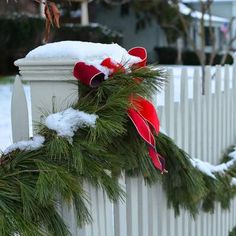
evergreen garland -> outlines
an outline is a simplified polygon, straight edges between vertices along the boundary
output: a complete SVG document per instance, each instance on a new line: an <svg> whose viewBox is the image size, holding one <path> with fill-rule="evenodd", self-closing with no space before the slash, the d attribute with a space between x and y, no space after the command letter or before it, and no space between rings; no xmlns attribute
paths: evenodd
<svg viewBox="0 0 236 236"><path fill-rule="evenodd" d="M235 226L232 230L232 231L229 232L229 236L236 236L236 228Z"/></svg>
<svg viewBox="0 0 236 236"><path fill-rule="evenodd" d="M127 73L118 72L95 88L90 88L78 82L80 100L72 107L81 111L98 115L95 128L91 127L80 128L73 137L73 142L69 142L66 138L58 136L56 132L47 128L44 124L39 125L37 133L45 137L44 146L34 151L22 151L18 149L6 154L2 154L0 161L0 231L2 236L17 234L27 236L41 235L64 236L69 235L68 230L57 210L59 200L68 203L72 203L76 209L78 226L82 226L92 220L86 205L89 200L83 188L84 181L103 189L111 200L115 201L125 196L116 180L124 170L128 176L135 176L142 175L148 184L154 184L158 182L162 182L167 195L169 206L173 207L178 215L181 207L187 209L194 217L202 206L204 210L212 211L215 201L220 201L223 207L229 207L229 201L235 194L235 188L231 186L231 178L236 176L236 165L223 175L217 175L215 179L205 175L193 166L189 155L175 145L169 137L161 133L156 138L156 150L166 159L168 174L161 175L154 167L148 153L146 144L139 136L127 115L127 109L130 105L129 97L133 94L138 94L144 97L149 98L160 89L164 82L165 74L162 70L156 70L146 67L133 70ZM138 83L132 78L138 78L143 82Z"/></svg>

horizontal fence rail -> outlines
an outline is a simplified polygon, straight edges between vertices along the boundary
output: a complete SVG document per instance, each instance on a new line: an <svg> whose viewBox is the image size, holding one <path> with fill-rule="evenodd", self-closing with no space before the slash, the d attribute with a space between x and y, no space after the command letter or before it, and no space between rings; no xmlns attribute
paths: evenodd
<svg viewBox="0 0 236 236"><path fill-rule="evenodd" d="M169 80L165 88L164 103L160 104L157 95L153 98L157 107L163 130L182 148L193 157L215 164L219 162L227 148L235 143L236 139L236 66L205 67L205 94L202 95L201 69L197 67L193 68L168 68ZM236 225L236 200L231 201L231 211L221 210L220 204L216 204L216 210L214 214L200 213L195 220L185 210L181 210L180 215L176 218L173 209L168 209L166 197L161 185L147 186L142 178L130 178L122 176L119 181L127 195L126 199L111 203L103 191L84 183L85 188L90 199L89 209L93 218L93 223L82 228L77 228L73 207L63 204L57 209L65 220L73 236L228 236L229 231ZM17 77L13 91L12 108L12 114L13 140L17 141L28 136L28 129L25 124L28 118L25 98L19 76ZM37 84L45 88L53 83L44 76L42 82L38 80L31 93L37 91ZM40 95L46 97L50 102L50 96L55 99L61 98L62 90L57 93ZM35 98L31 107L40 107L36 102L41 99ZM59 87L63 81L52 82ZM24 126L21 133L17 128ZM19 125L19 113L22 118ZM176 77L176 70L179 71Z"/></svg>

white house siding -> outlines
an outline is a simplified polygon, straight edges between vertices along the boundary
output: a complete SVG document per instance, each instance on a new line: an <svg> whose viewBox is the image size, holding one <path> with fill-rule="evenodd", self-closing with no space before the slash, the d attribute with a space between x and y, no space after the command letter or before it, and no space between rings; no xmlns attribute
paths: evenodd
<svg viewBox="0 0 236 236"><path fill-rule="evenodd" d="M236 16L236 1L230 1L226 0L222 1L217 1L215 0L213 3L211 8L212 14L213 15L221 17L226 18L230 21L231 18ZM199 10L200 12L200 5L198 1L198 3L193 1L195 3L189 3L195 10ZM233 34L235 35L236 29L236 22L234 22L232 29ZM218 24L214 22L214 25L218 27L218 29L221 25L221 23L218 23ZM191 2L187 0L184 1L184 3L189 2ZM236 47L236 41L234 44L234 47Z"/></svg>
<svg viewBox="0 0 236 236"><path fill-rule="evenodd" d="M98 6L96 17L96 22L106 25L110 28L117 31L121 32L124 36L123 41L123 46L127 49L131 48L135 46L142 46L146 48L149 56L149 60L153 62L156 58L154 47L158 46L160 47L167 46L165 35L161 28L157 24L154 20L151 26L147 25L147 27L136 32L136 18L134 13L131 9L129 15L121 16L119 7L114 7L110 9Z"/></svg>
<svg viewBox="0 0 236 236"><path fill-rule="evenodd" d="M233 3L229 1L226 2L224 1L220 2L215 2L213 3L211 8L212 14L213 15L225 18L231 18L233 13L232 8ZM199 3L191 3L190 5L196 10L201 11L201 8Z"/></svg>

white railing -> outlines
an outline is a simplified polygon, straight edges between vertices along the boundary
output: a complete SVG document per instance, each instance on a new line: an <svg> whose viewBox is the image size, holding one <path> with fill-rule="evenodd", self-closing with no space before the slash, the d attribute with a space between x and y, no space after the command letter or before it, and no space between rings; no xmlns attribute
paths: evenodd
<svg viewBox="0 0 236 236"><path fill-rule="evenodd" d="M214 68L206 67L206 94L201 96L201 85L200 68L194 68L194 74L189 80L189 72L187 68L181 68L180 84L180 91L175 91L176 86L175 73L177 68L169 69L170 79L165 90L165 100L164 105L158 106L162 127L170 137L174 138L175 142L192 156L214 164L218 163L225 150L236 142L236 67L223 66ZM201 213L194 221L187 211L181 210L180 216L175 218L173 210L167 208L166 196L160 184L150 187L146 186L142 178L129 178L123 177L119 180L127 194L126 200L115 203L110 202L102 190L98 190L87 184L84 185L91 200L90 210L93 218L93 223L81 229L77 228L73 211L73 207L63 206L59 209L70 229L73 236L227 236L229 232L236 224L236 200L231 201L231 211L223 211L218 203L214 214ZM27 107L21 80L30 81L31 90L32 112L33 121L39 121L41 114L40 107L52 112L53 108L60 109L77 98L76 85L70 82L73 78L71 72L75 61L31 61L22 59L16 62L20 69L21 77L17 77L13 92L12 107L12 122L14 142L28 137ZM180 92L180 98L175 100L175 92ZM155 104L159 104L158 97L154 97ZM62 104L65 99L69 100ZM193 90L193 94L188 93Z"/></svg>

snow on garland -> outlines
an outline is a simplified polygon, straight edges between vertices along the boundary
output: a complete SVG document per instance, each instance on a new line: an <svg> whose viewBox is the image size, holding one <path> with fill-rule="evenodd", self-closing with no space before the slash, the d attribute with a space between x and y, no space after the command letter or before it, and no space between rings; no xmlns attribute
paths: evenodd
<svg viewBox="0 0 236 236"><path fill-rule="evenodd" d="M52 114L46 117L45 122L45 124L48 128L57 132L58 136L64 137L69 140L68 141L72 142L72 139L76 131L80 128L87 127L91 127L95 128L96 121L98 117L97 115L93 114L89 114L82 111L76 110L72 108L69 108L65 110L64 111Z"/></svg>
<svg viewBox="0 0 236 236"><path fill-rule="evenodd" d="M86 112L76 110L72 108L69 108L61 112L55 113L54 113L50 115L45 118L45 126L52 130L56 131L58 136L64 137L64 138L68 139L69 142L72 142L73 139L72 139L76 131L80 128L87 127L91 127L95 128L96 121L98 117L97 115L85 113ZM38 149L42 147L44 142L45 142L45 138L44 137L40 135L36 135L31 139L27 141L23 140L15 143L11 145L8 148L7 147L3 153L5 155L16 150L27 151L33 151Z"/></svg>
<svg viewBox="0 0 236 236"><path fill-rule="evenodd" d="M26 151L31 151L36 150L42 147L44 142L45 142L45 138L44 137L40 135L35 135L31 140L25 141L25 140L17 142L11 145L7 148L5 150L3 153L5 155L6 155L12 152L17 150Z"/></svg>
<svg viewBox="0 0 236 236"><path fill-rule="evenodd" d="M217 173L222 175L223 174L229 170L229 169L235 165L236 161L236 156L231 154L235 154L235 151L231 153L229 153L228 157L232 159L228 161L228 162L217 165L213 165L208 162L203 161L199 159L191 159L191 162L193 166L203 173L215 179L217 179L216 178L215 174Z"/></svg>

